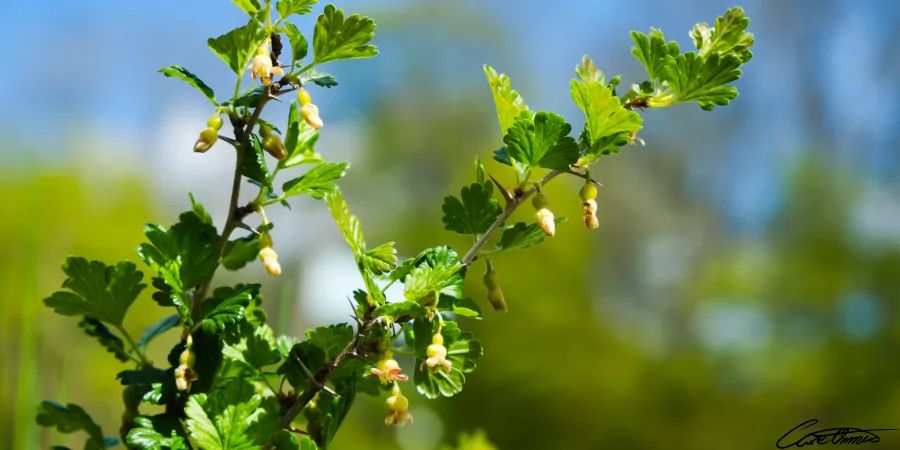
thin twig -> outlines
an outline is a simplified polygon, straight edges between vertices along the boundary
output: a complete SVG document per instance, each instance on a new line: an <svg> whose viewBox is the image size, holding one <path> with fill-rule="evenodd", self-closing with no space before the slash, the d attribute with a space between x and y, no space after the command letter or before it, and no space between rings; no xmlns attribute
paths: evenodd
<svg viewBox="0 0 900 450"><path fill-rule="evenodd" d="M507 200L506 206L501 213L484 234L482 234L469 250L465 254L461 260L463 264L467 265L474 261L477 257L479 252L489 240L494 232L496 232L522 203L535 193L537 186L543 186L557 176L563 173L573 173L579 176L583 177L583 175L574 171L565 171L553 170L542 178L532 187L525 191L517 192L512 198Z"/></svg>

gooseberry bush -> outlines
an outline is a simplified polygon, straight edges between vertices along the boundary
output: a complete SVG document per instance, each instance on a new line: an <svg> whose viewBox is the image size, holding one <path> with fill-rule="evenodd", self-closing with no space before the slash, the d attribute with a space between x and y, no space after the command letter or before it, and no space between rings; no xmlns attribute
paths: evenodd
<svg viewBox="0 0 900 450"><path fill-rule="evenodd" d="M190 208L172 226L148 225L137 252L149 275L127 260L113 265L72 256L63 264L63 288L43 301L59 314L79 318L78 327L128 367L114 376L121 382L124 407L118 437L109 437L81 406L45 401L39 407L37 422L65 433L86 432L86 449L105 449L121 444L138 449L312 449L328 447L359 394L386 396L386 425L403 425L413 421L406 394L416 390L423 398L450 397L460 392L483 352L481 343L461 328L461 318L482 318L481 306L463 291L464 278L480 263L489 306L500 312L508 308L490 255L524 249L553 236L558 222L541 188L560 176L583 179L580 197L586 229L597 229L597 186L588 169L597 161L640 141L641 110L694 102L706 111L729 104L739 93L731 84L741 76L741 66L751 58L752 35L746 31L749 22L740 8L729 9L711 25L699 23L689 32L696 50L683 51L658 30L631 33L634 57L646 68L647 80L622 88L620 76L608 78L587 56L576 66L570 96L584 114L584 130L574 135L570 123L556 112L531 110L506 77L486 65L484 69L504 140L492 157L509 168L507 173L490 174L476 159L474 181L443 201L443 225L447 230L472 237L473 246L461 252L447 246L428 248L400 262L394 241L375 245L365 239L359 219L354 216L337 183L350 164L329 160L315 149L320 132L328 132L311 93L330 94L339 81L319 69L332 61L375 57L374 20L327 5L316 19L311 41L290 19L313 12L316 0L232 0L249 16L248 23L208 41L208 47L237 76L232 96L223 98L191 71L176 65L159 70L164 75L182 80L200 92L211 105L212 114L192 149L197 152L234 150L236 156L228 213L220 228L193 195ZM282 274L275 245L277 234L265 210L285 206L296 196L312 196L329 209L358 267L362 285L347 287L354 321L307 330L305 337L277 336L266 322L259 284L214 286L214 276L219 270L238 271L258 258L270 276ZM136 340L122 323L130 307L148 287L154 301L171 314L143 331ZM145 352L158 336L175 329L181 336L164 361L150 361ZM273 100L286 101L293 96L286 121L263 117L264 108ZM510 214L528 202L534 209L534 222L509 223ZM412 355L416 363L401 368L392 352ZM402 282L403 298L388 298L387 287ZM251 201L240 200L245 180L255 186ZM229 136L222 133L225 119L231 124Z"/></svg>

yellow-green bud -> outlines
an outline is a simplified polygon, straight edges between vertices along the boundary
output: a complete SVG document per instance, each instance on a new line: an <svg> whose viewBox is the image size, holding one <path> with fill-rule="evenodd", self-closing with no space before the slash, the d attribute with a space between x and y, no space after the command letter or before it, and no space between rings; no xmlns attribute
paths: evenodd
<svg viewBox="0 0 900 450"><path fill-rule="evenodd" d="M311 103L311 96L308 91L301 87L298 91L297 98L298 102L301 107Z"/></svg>
<svg viewBox="0 0 900 450"><path fill-rule="evenodd" d="M223 120L221 116L217 113L214 113L208 120L208 127L212 128L216 130L220 130L223 124Z"/></svg>
<svg viewBox="0 0 900 450"><path fill-rule="evenodd" d="M195 142L194 151L201 153L208 151L218 139L218 133L216 129L211 128L207 128L200 132L199 139Z"/></svg>
<svg viewBox="0 0 900 450"><path fill-rule="evenodd" d="M264 137L262 145L267 152L278 160L284 160L287 156L287 151L281 139L277 134L270 133Z"/></svg>
<svg viewBox="0 0 900 450"><path fill-rule="evenodd" d="M595 185L591 181L587 181L581 189L579 194L582 201L593 200L597 198L597 189Z"/></svg>
<svg viewBox="0 0 900 450"><path fill-rule="evenodd" d="M483 277L484 284L488 292L487 295L489 301L495 311L502 312L507 312L507 306L503 292L499 283L499 276L489 260L487 263L487 269Z"/></svg>

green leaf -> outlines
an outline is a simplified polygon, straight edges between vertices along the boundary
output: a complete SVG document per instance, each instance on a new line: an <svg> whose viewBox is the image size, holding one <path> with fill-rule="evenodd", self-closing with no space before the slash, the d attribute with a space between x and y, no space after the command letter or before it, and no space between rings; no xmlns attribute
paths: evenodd
<svg viewBox="0 0 900 450"><path fill-rule="evenodd" d="M307 436L303 436L301 440L299 449L302 450L318 450L318 448L316 444L311 438Z"/></svg>
<svg viewBox="0 0 900 450"><path fill-rule="evenodd" d="M254 333L246 338L245 344L246 348L243 352L243 359L252 366L258 369L277 363L281 360L281 356L274 346L274 335L270 327L266 326L257 328Z"/></svg>
<svg viewBox="0 0 900 450"><path fill-rule="evenodd" d="M342 383L335 382L337 396L325 395L321 395L317 397L316 404L320 412L320 419L321 427L318 439L325 448L330 443L350 409L355 399L357 381L361 378L360 374L356 371Z"/></svg>
<svg viewBox="0 0 900 450"><path fill-rule="evenodd" d="M481 309L475 301L469 297L457 297L446 295L440 295L437 307L438 311L444 311L449 312L458 316L481 319L482 313Z"/></svg>
<svg viewBox="0 0 900 450"><path fill-rule="evenodd" d="M252 385L244 382L233 382L225 385L225 389L217 391L215 395L195 394L190 396L185 407L186 421L192 442L201 450L242 450L259 449L268 436L267 429L266 411L262 406L262 397L254 393Z"/></svg>
<svg viewBox="0 0 900 450"><path fill-rule="evenodd" d="M285 22L285 32L290 42L292 53L291 52L292 63L302 60L308 53L308 42L304 34L293 24L289 22ZM279 1L279 5L283 4Z"/></svg>
<svg viewBox="0 0 900 450"><path fill-rule="evenodd" d="M458 233L476 235L484 233L502 212L501 204L492 196L492 185L488 183L474 183L469 186L463 187L459 198L452 196L445 197L442 208L444 228Z"/></svg>
<svg viewBox="0 0 900 450"><path fill-rule="evenodd" d="M179 421L171 415L160 414L152 417L137 417L134 421L134 427L129 432L126 438L126 443L132 448L143 450L188 450L189 448L183 436L183 430Z"/></svg>
<svg viewBox="0 0 900 450"><path fill-rule="evenodd" d="M494 101L502 134L505 136L509 128L513 126L517 119L524 117L530 117L529 110L523 99L518 92L512 89L510 80L506 74L499 74L491 67L485 64L484 70Z"/></svg>
<svg viewBox="0 0 900 450"><path fill-rule="evenodd" d="M395 281L401 281L405 279L414 268L426 265L432 267L440 265L450 265L459 263L459 258L457 252L447 246L439 246L426 249L414 258L408 259L404 261L391 273L390 280Z"/></svg>
<svg viewBox="0 0 900 450"><path fill-rule="evenodd" d="M417 319L414 324L413 331L415 338L416 369L414 375L414 383L421 394L430 399L434 399L441 396L450 397L460 392L466 379L465 374L471 373L476 367L475 360L484 354L480 343L472 338L470 332L462 333L455 322L444 319L444 326L441 333L444 339L444 345L448 349L447 358L453 365L448 373L440 369L433 371L425 366L426 350L431 343L431 338L437 332L438 321L429 322L425 319Z"/></svg>
<svg viewBox="0 0 900 450"><path fill-rule="evenodd" d="M239 270L255 259L260 251L259 239L259 235L252 234L245 237L234 239L227 242L223 250L221 263L227 270Z"/></svg>
<svg viewBox="0 0 900 450"><path fill-rule="evenodd" d="M319 136L319 132L310 126L303 120L299 117L298 107L296 102L292 102L289 111L288 126L284 141L288 154L286 159L279 162L280 167L284 168L288 168L303 164L316 164L324 162L322 158L315 150L315 145Z"/></svg>
<svg viewBox="0 0 900 450"><path fill-rule="evenodd" d="M350 213L349 207L340 191L341 190L333 190L325 195L326 204L327 203L338 228L355 255L362 255L365 251L365 241L358 218Z"/></svg>
<svg viewBox="0 0 900 450"><path fill-rule="evenodd" d="M387 273L394 269L398 263L397 251L394 242L388 242L373 248L367 250L364 255L366 266L376 275Z"/></svg>
<svg viewBox="0 0 900 450"><path fill-rule="evenodd" d="M750 49L754 42L754 37L752 33L746 32L749 22L742 8L737 7L728 9L723 15L717 18L712 29L706 22L695 25L690 34L701 57L706 57L713 53L734 54L744 63L750 60L752 56Z"/></svg>
<svg viewBox="0 0 900 450"><path fill-rule="evenodd" d="M291 15L297 14L301 15L311 13L313 5L317 4L317 0L279 0L276 4L276 8L281 18L286 18Z"/></svg>
<svg viewBox="0 0 900 450"><path fill-rule="evenodd" d="M305 71L300 78L302 84L313 83L321 87L331 88L338 85L337 79L333 75L312 69Z"/></svg>
<svg viewBox="0 0 900 450"><path fill-rule="evenodd" d="M161 69L158 71L167 77L172 77L180 79L192 86L202 93L209 101L215 105L218 105L215 99L215 95L213 89L195 75L183 67L176 65L172 65Z"/></svg>
<svg viewBox="0 0 900 450"><path fill-rule="evenodd" d="M84 430L88 434L89 438L85 445L85 450L101 450L106 448L105 440L101 429L85 411L80 406L73 404L69 404L64 406L58 403L50 401L44 401L40 404L36 420L38 424L44 427L55 427L57 431L64 433L71 433Z"/></svg>
<svg viewBox="0 0 900 450"><path fill-rule="evenodd" d="M314 198L322 200L327 193L332 192L336 189L336 184L332 181L342 178L350 164L345 162L334 163L324 162L309 170L306 174L286 182L282 187L284 191L284 197L289 197L304 194L308 194Z"/></svg>
<svg viewBox="0 0 900 450"><path fill-rule="evenodd" d="M497 245L497 251L503 251L513 249L523 249L543 242L546 236L538 224L534 223L527 224L523 222L518 222L513 225L502 228L502 232L500 240ZM556 224L564 222L566 218L558 217L554 219Z"/></svg>
<svg viewBox="0 0 900 450"><path fill-rule="evenodd" d="M226 63L239 77L247 66L255 52L265 39L265 30L261 23L252 17L247 25L237 28L215 38L211 38L207 41L209 49Z"/></svg>
<svg viewBox="0 0 900 450"><path fill-rule="evenodd" d="M460 262L443 262L432 265L424 264L412 269L404 281L404 295L408 301L437 301L437 295L444 294L456 297L461 297L465 265Z"/></svg>
<svg viewBox="0 0 900 450"><path fill-rule="evenodd" d="M127 362L133 359L126 350L123 341L105 326L101 321L86 316L78 325L88 335L97 339L104 348L115 356L120 361Z"/></svg>
<svg viewBox="0 0 900 450"><path fill-rule="evenodd" d="M374 37L375 29L375 24L373 20L367 17L354 14L345 19L343 11L329 4L325 8L323 14L318 17L314 32L313 42L314 52L314 64L321 64L333 60L359 58L368 58L376 55L378 51L376 47L367 43Z"/></svg>
<svg viewBox="0 0 900 450"><path fill-rule="evenodd" d="M571 125L561 116L551 112L541 111L536 114L533 121L526 118L519 118L508 131L504 139L509 156L520 163L533 167L542 167L550 169L567 170L569 166L577 161L579 151L576 141L568 135L571 130Z"/></svg>
<svg viewBox="0 0 900 450"><path fill-rule="evenodd" d="M265 157L265 152L257 135L253 134L250 139L251 149L244 149L245 153L242 160L241 173L255 184L268 187L271 191L271 181Z"/></svg>
<svg viewBox="0 0 900 450"><path fill-rule="evenodd" d="M145 234L149 241L139 246L138 253L146 264L156 271L166 284L172 288L176 294L188 291L212 275L218 265L219 255L218 243L219 237L216 228L193 210L182 213L179 217L179 222L168 228L158 225L150 224L145 227Z"/></svg>
<svg viewBox="0 0 900 450"><path fill-rule="evenodd" d="M645 68L649 79L655 83L665 81L666 77L665 69L667 57L679 55L680 50L678 44L674 41L670 41L666 42L663 33L658 29L652 28L649 34L633 31L630 34L635 45L632 49L632 54Z"/></svg>
<svg viewBox="0 0 900 450"><path fill-rule="evenodd" d="M59 314L68 316L83 315L120 327L128 309L146 285L141 283L143 275L132 262L121 262L114 266L109 266L99 261L90 261L80 257L69 257L62 268L68 277L61 286L69 291L57 291L44 300L45 304Z"/></svg>
<svg viewBox="0 0 900 450"><path fill-rule="evenodd" d="M415 318L423 317L427 311L416 301L402 301L404 302L387 303L377 308L373 313L374 317L384 317L390 322L395 322L399 319L404 317Z"/></svg>
<svg viewBox="0 0 900 450"><path fill-rule="evenodd" d="M725 106L738 95L738 89L727 84L739 79L741 72L741 59L733 54L721 55L715 52L704 59L692 51L675 57L668 57L666 68L667 79L677 101L682 102L690 101L698 103L703 110L711 110L716 106Z"/></svg>
<svg viewBox="0 0 900 450"><path fill-rule="evenodd" d="M223 106L233 105L239 107L254 107L259 103L259 99L266 93L266 86L258 85L244 90L233 102L229 100L222 103Z"/></svg>
<svg viewBox="0 0 900 450"><path fill-rule="evenodd" d="M144 349L154 339L169 330L176 327L181 324L180 315L172 315L162 319L146 328L137 342L137 347Z"/></svg>
<svg viewBox="0 0 900 450"><path fill-rule="evenodd" d="M176 307L182 317L188 317L190 307L186 301L188 298L186 292L176 292L172 287L168 285L162 277L157 276L152 278L152 285L157 291L152 294L153 300L162 307Z"/></svg>
<svg viewBox="0 0 900 450"><path fill-rule="evenodd" d="M232 2L242 10L252 16L260 10L260 3L256 0L232 0Z"/></svg>
<svg viewBox="0 0 900 450"><path fill-rule="evenodd" d="M576 69L579 79L571 80L571 95L573 100L585 114L585 131L583 136L587 137L589 148L578 162L581 166L595 161L604 148L606 143L618 136L624 134L626 143L629 136L642 128L642 119L640 115L623 107L619 99L605 83L603 75L586 55Z"/></svg>
<svg viewBox="0 0 900 450"><path fill-rule="evenodd" d="M331 361L353 340L355 333L352 327L346 323L342 323L323 327L307 330L306 334L308 343L309 342L322 350L325 356L326 361Z"/></svg>
<svg viewBox="0 0 900 450"><path fill-rule="evenodd" d="M220 287L216 289L211 297L203 301L201 305L201 327L208 333L213 334L223 331L227 327L238 323L243 319L245 310L252 302L258 298L260 285L256 284L247 284L234 287Z"/></svg>
<svg viewBox="0 0 900 450"><path fill-rule="evenodd" d="M285 361L279 368L277 372L285 377L295 389L304 389L309 379L306 372L303 368L304 365L312 374L326 363L326 353L320 348L307 340L294 345Z"/></svg>

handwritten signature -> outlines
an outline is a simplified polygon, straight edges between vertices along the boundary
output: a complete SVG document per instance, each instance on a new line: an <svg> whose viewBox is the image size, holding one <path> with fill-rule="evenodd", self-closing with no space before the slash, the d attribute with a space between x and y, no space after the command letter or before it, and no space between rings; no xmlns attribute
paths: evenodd
<svg viewBox="0 0 900 450"><path fill-rule="evenodd" d="M818 419L810 419L792 428L776 441L776 446L781 449L789 448L794 446L799 447L830 444L834 445L851 444L855 445L880 442L880 438L875 432L888 431L895 431L896 429L887 428L875 429L864 429L849 427L830 428L807 432L801 436L800 433L818 423Z"/></svg>

